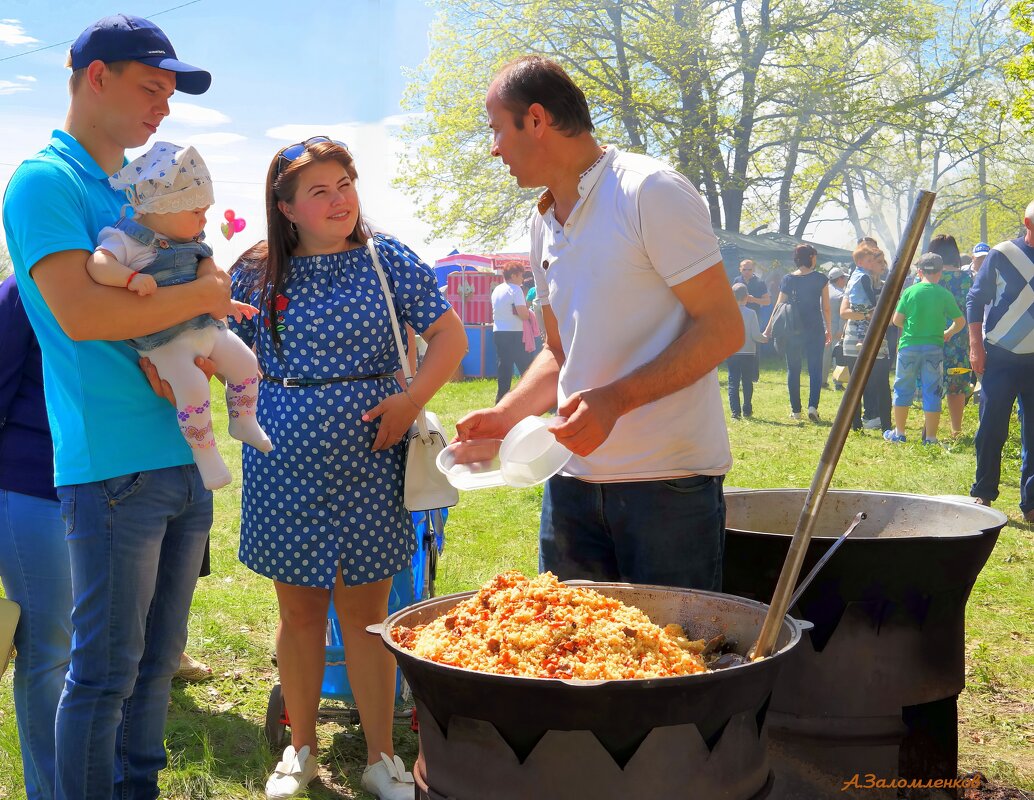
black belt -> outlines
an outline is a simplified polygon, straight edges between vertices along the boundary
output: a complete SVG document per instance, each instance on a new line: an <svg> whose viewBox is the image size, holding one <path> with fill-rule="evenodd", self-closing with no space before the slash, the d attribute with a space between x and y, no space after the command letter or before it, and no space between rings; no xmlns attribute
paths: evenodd
<svg viewBox="0 0 1034 800"><path fill-rule="evenodd" d="M315 378L309 378L293 376L281 377L264 374L261 379L282 385L287 388L294 388L320 386L336 383L393 378L395 373L379 373L377 374Z"/></svg>

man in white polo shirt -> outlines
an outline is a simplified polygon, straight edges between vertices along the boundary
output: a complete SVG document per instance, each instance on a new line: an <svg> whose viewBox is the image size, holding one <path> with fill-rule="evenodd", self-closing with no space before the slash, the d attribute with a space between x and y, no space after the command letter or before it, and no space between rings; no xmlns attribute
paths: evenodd
<svg viewBox="0 0 1034 800"><path fill-rule="evenodd" d="M500 438L525 415L543 413L555 405L566 420L553 429L559 441L575 453L565 470L545 485L540 533L540 567L566 579L614 580L717 590L721 583L725 511L721 480L732 464L716 368L744 342L742 319L728 283L705 203L684 177L657 160L597 144L585 96L556 62L529 55L504 66L489 88L485 104L493 136L492 155L501 158L521 187L546 187L531 221L531 261L545 321L546 345L516 388L493 407L470 413L456 425L460 439Z"/></svg>

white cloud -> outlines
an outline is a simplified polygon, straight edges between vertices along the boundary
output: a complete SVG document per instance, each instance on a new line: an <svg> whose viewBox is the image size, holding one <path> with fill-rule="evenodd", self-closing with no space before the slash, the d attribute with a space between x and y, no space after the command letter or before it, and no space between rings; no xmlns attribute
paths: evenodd
<svg viewBox="0 0 1034 800"><path fill-rule="evenodd" d="M37 43L39 40L27 35L19 20L13 19L4 19L0 21L0 44L10 46L14 46Z"/></svg>
<svg viewBox="0 0 1034 800"><path fill-rule="evenodd" d="M17 75L16 78L17 79L24 82L31 82L33 83L38 81L34 76L21 75Z"/></svg>
<svg viewBox="0 0 1034 800"><path fill-rule="evenodd" d="M4 80L0 80L0 96L4 95L8 95L20 92L30 91L30 87L22 83L15 82Z"/></svg>
<svg viewBox="0 0 1034 800"><path fill-rule="evenodd" d="M347 142L348 133L354 131L360 126L356 123L315 124L306 124L295 123L275 127L266 131L266 137L291 142L298 142L316 136L325 135L331 138Z"/></svg>
<svg viewBox="0 0 1034 800"><path fill-rule="evenodd" d="M422 112L418 113L407 113L389 116L381 120L381 124L387 127L391 127L400 128L407 124L415 121L428 115Z"/></svg>
<svg viewBox="0 0 1034 800"><path fill-rule="evenodd" d="M194 146L199 148L206 147L219 147L242 142L247 140L245 136L239 134L228 132L213 132L209 133L196 134L180 139L178 143L185 146Z"/></svg>
<svg viewBox="0 0 1034 800"><path fill-rule="evenodd" d="M205 127L226 124L231 121L230 117L214 109L190 103L178 102L170 102L170 113L169 122L192 127Z"/></svg>

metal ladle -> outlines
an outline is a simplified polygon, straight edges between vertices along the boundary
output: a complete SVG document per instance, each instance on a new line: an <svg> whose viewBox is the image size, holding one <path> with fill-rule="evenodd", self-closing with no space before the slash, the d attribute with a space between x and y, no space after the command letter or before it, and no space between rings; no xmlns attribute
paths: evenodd
<svg viewBox="0 0 1034 800"><path fill-rule="evenodd" d="M905 230L894 258L893 267L877 303L871 322L842 402L833 423L801 513L766 616L751 652L751 658L766 658L774 652L782 621L791 604L791 599L819 513L847 437L854 414L860 403L862 391L871 372L881 343L889 324L935 199L937 193L920 190L913 204Z"/></svg>

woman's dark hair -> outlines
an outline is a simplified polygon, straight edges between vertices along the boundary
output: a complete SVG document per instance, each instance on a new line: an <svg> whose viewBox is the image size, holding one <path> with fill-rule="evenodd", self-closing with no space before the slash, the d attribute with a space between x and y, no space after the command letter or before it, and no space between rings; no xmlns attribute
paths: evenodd
<svg viewBox="0 0 1034 800"><path fill-rule="evenodd" d="M812 259L817 256L817 250L812 246L807 244L803 244L795 247L793 255L794 264L798 267L805 268L812 268Z"/></svg>
<svg viewBox="0 0 1034 800"><path fill-rule="evenodd" d="M949 234L938 234L932 238L928 248L928 252L935 253L940 256L945 267L951 267L958 268L962 266L961 261L961 255L955 238Z"/></svg>
<svg viewBox="0 0 1034 800"><path fill-rule="evenodd" d="M352 156L346 149L331 141L306 142L303 152L296 158L281 165L282 148L274 157L267 172L265 199L267 226L267 240L259 243L244 253L240 260L240 268L252 271L255 285L261 287L259 307L266 306L271 323L270 330L274 345L278 349L281 340L276 323L276 298L283 290L289 275L290 259L299 242L298 233L278 206L278 201L292 202L296 193L299 175L311 163L338 162L354 182L358 177ZM364 245L371 235L363 217L361 207L357 211L356 225L347 240L360 245Z"/></svg>
<svg viewBox="0 0 1034 800"><path fill-rule="evenodd" d="M594 130L586 98L583 92L557 62L543 57L530 55L518 58L504 66L497 75L494 82L499 99L514 116L515 127L523 130L523 119L532 104L539 103L551 115L553 127L566 136L574 136Z"/></svg>

